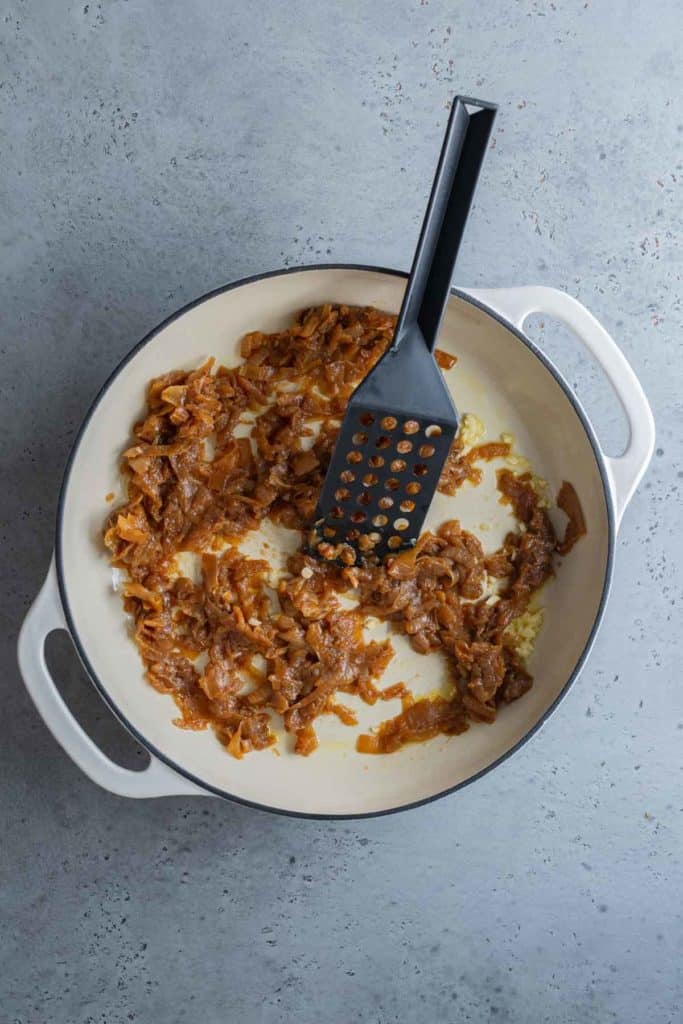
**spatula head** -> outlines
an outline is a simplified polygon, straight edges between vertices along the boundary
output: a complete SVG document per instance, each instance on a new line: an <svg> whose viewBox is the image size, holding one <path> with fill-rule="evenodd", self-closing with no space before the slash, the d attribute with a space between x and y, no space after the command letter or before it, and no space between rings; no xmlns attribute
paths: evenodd
<svg viewBox="0 0 683 1024"><path fill-rule="evenodd" d="M410 339L404 338L396 349L393 345L351 396L321 493L309 543L312 554L348 565L377 560L415 544L437 487L446 457L457 432L458 415L442 374L421 336Z"/></svg>

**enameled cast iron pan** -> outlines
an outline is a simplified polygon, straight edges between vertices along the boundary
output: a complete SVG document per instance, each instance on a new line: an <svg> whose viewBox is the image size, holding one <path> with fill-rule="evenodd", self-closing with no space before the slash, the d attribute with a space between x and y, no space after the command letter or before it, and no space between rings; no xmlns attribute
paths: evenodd
<svg viewBox="0 0 683 1024"><path fill-rule="evenodd" d="M98 395L78 434L66 470L59 504L55 557L43 587L26 618L19 640L19 660L25 683L44 720L64 749L92 780L115 793L134 797L210 793L275 811L310 816L361 816L390 812L436 798L472 781L510 755L545 722L584 665L603 615L611 579L617 531L622 514L649 462L655 438L652 414L640 384L612 338L580 303L560 291L539 287L452 293L438 346L458 356L457 367L447 375L461 411L477 413L493 439L503 431L514 434L519 448L556 494L563 479L572 481L580 497L589 530L541 594L546 616L530 666L536 683L524 698L502 709L493 725L473 725L465 735L409 745L391 756L362 756L354 750L355 733L396 713L390 704L363 710L358 731L341 726L328 715L317 724L321 745L311 758L295 756L281 743L281 757L266 749L238 761L228 756L211 731L191 732L174 727L175 704L147 685L100 537L109 491L120 497L119 455L143 406L146 381L172 368L192 368L209 354L228 365L238 361L238 341L246 331L284 328L297 309L326 302L369 305L398 312L406 276L393 271L353 266L322 266L267 274L226 286L187 306L149 334L121 363ZM557 318L573 330L605 372L625 410L631 431L628 447L620 458L606 457L579 402L553 365L521 332L525 320L533 311ZM67 628L92 681L114 713L152 756L148 769L138 773L113 764L83 732L60 697L44 661L44 639L53 629ZM505 532L507 511L497 501L494 489L464 487L454 499L438 495L426 525L455 517L479 534L493 550ZM434 690L439 682L440 661L414 654L402 637L393 639L397 653L383 680L405 679L416 693Z"/></svg>

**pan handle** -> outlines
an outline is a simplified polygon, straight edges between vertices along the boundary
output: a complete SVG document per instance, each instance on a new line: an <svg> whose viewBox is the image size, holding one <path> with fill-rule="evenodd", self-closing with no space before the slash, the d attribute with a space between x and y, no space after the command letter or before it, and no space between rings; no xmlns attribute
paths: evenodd
<svg viewBox="0 0 683 1024"><path fill-rule="evenodd" d="M192 784L152 756L148 767L141 771L125 769L109 759L90 738L77 721L60 695L47 667L44 649L46 637L55 629L67 629L58 589L54 558L44 584L24 619L18 642L18 662L27 690L46 725L62 748L91 780L116 795L136 798L199 794L208 795L205 791Z"/></svg>
<svg viewBox="0 0 683 1024"><path fill-rule="evenodd" d="M527 317L535 312L554 317L566 325L577 336L605 373L623 408L629 427L629 441L623 454L617 457L604 456L615 506L615 518L618 529L624 512L647 468L653 452L655 440L655 425L650 405L637 377L618 345L593 315L576 299L561 290L543 286L530 286L506 289L467 290L466 294L497 312L521 331Z"/></svg>

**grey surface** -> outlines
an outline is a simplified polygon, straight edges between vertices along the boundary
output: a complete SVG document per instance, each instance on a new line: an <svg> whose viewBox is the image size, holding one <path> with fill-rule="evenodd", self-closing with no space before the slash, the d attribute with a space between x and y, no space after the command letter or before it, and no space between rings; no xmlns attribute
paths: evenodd
<svg viewBox="0 0 683 1024"><path fill-rule="evenodd" d="M681 680L681 380L682 17L679 0L518 2L226 3L217 1L3 3L1 18L2 409L2 835L1 1018L16 1023L362 1021L674 1022L683 1012L681 891L683 688ZM501 769L449 799L403 815L360 823L314 823L271 816L207 798L130 802L95 789L56 746L22 689L15 664L15 631L48 566L60 474L78 423L102 380L137 339L181 304L230 279L304 261L356 261L407 267L440 140L447 101L455 89L501 102L499 125L460 265L459 284L545 283L565 287L592 308L617 337L651 397L658 423L657 456L622 525L612 599L589 666L545 730ZM615 399L568 336L547 321L533 329L581 394L609 448L625 436ZM91 692L63 636L50 642L50 659L74 707L105 747L129 764L143 759Z"/></svg>

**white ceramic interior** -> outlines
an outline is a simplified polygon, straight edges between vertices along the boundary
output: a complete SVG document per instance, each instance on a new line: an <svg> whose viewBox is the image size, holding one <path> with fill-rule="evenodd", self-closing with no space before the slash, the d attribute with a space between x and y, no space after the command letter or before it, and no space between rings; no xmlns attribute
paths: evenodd
<svg viewBox="0 0 683 1024"><path fill-rule="evenodd" d="M582 419L559 381L515 331L463 297L450 298L438 346L458 356L457 366L446 374L460 412L475 412L486 425L488 438L496 439L502 430L514 434L518 448L556 492L564 478L572 481L581 499L589 531L566 559L557 576L542 592L545 620L531 665L536 684L523 699L503 709L493 725L473 725L465 735L409 746L391 756L362 756L353 749L356 734L399 711L399 702L357 707L360 729L344 727L330 715L318 721L320 748L308 759L293 755L289 736L281 739L278 757L271 749L237 760L227 755L210 730L191 733L174 727L175 704L147 685L101 540L107 493L122 497L118 465L132 425L143 410L145 385L150 378L174 367L192 368L210 354L228 365L238 361L238 340L249 329L273 330L285 326L297 309L326 301L371 305L398 312L406 279L386 272L347 268L317 268L265 277L221 292L201 301L159 330L130 357L103 392L80 437L63 493L58 542L58 563L62 595L74 638L96 684L124 721L158 755L176 769L214 791L266 807L307 814L356 815L380 812L431 798L472 778L512 750L542 721L577 670L599 615L608 576L610 524L608 497L598 457ZM487 549L495 549L511 520L508 510L497 501L492 468L482 488L463 487L455 498L438 497L430 511L429 524L455 517L479 535ZM418 693L437 690L444 677L440 657L415 655L403 638L393 638L396 654L383 681L404 680Z"/></svg>

